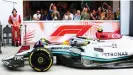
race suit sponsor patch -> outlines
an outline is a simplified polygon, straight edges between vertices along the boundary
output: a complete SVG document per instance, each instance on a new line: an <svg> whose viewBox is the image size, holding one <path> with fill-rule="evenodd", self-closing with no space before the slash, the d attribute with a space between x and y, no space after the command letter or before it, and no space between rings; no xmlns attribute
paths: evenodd
<svg viewBox="0 0 133 75"><path fill-rule="evenodd" d="M110 53L103 53L103 56L127 56L129 54L126 52L114 52Z"/></svg>

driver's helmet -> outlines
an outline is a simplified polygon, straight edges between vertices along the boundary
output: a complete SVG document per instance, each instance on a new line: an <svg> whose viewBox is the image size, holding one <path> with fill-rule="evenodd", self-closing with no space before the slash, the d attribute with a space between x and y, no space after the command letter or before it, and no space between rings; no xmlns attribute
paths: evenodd
<svg viewBox="0 0 133 75"><path fill-rule="evenodd" d="M102 27L98 28L98 30L96 31L101 32L104 30L101 28Z"/></svg>
<svg viewBox="0 0 133 75"><path fill-rule="evenodd" d="M48 45L46 41L45 40L47 39L44 38L42 38L34 44L34 48L37 47L43 46L42 47L46 45Z"/></svg>
<svg viewBox="0 0 133 75"><path fill-rule="evenodd" d="M71 38L63 42L64 46L65 45L78 46L85 46L89 44L89 39L85 37L71 37Z"/></svg>
<svg viewBox="0 0 133 75"><path fill-rule="evenodd" d="M70 45L70 44L69 40L67 40L63 42L63 45Z"/></svg>
<svg viewBox="0 0 133 75"><path fill-rule="evenodd" d="M45 42L45 38L41 38L40 41Z"/></svg>
<svg viewBox="0 0 133 75"><path fill-rule="evenodd" d="M48 45L48 43L45 38L41 38L40 40L43 46L44 45Z"/></svg>

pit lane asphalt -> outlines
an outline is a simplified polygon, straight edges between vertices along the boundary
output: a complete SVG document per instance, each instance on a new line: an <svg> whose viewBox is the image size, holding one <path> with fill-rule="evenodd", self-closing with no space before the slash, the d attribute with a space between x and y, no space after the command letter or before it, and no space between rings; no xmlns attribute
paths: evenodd
<svg viewBox="0 0 133 75"><path fill-rule="evenodd" d="M28 65L28 62L26 62L27 64L26 63L25 67L19 68L15 70L10 70L5 67L2 62L1 63L2 58L15 54L19 49L21 47L2 47L2 54L0 54L0 75L132 75L133 73L133 68L119 69L78 69L62 66L58 65L54 65L51 67L49 71L45 72L36 72Z"/></svg>

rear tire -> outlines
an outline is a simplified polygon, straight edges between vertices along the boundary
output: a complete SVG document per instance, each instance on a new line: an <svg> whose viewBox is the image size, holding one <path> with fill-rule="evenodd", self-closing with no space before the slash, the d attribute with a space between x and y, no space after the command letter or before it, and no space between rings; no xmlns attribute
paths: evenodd
<svg viewBox="0 0 133 75"><path fill-rule="evenodd" d="M36 50L35 50L30 54L29 61L30 66L36 71L41 72L48 71L52 65L53 63L53 57L50 51L42 47L38 47L40 48L36 48Z"/></svg>

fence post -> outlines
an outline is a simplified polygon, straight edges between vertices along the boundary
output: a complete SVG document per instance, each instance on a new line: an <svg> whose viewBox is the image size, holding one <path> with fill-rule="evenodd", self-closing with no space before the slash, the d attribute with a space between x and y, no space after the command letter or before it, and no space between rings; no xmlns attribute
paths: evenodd
<svg viewBox="0 0 133 75"><path fill-rule="evenodd" d="M20 28L20 46L22 43L22 35L21 37L22 33L22 27L23 25L21 23Z"/></svg>
<svg viewBox="0 0 133 75"><path fill-rule="evenodd" d="M27 27L26 29L27 26L25 24L25 45L27 45L26 38L26 34L27 32L26 31Z"/></svg>
<svg viewBox="0 0 133 75"><path fill-rule="evenodd" d="M2 26L0 21L0 54L2 54L1 45L2 47Z"/></svg>

